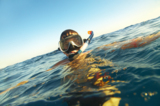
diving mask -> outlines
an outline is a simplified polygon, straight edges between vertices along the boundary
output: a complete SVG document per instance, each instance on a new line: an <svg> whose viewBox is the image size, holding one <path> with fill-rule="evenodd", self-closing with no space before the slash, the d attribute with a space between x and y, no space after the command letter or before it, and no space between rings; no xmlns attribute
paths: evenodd
<svg viewBox="0 0 160 106"><path fill-rule="evenodd" d="M72 35L74 36L69 36L65 38L60 41L59 42L59 47L62 52L67 52L68 53L72 50L78 49L77 50L83 45L83 41L81 37L78 35Z"/></svg>

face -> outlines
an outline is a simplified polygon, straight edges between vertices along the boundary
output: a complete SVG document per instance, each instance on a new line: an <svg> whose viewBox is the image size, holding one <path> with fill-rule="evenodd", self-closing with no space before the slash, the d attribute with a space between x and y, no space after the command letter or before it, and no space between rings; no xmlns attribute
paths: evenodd
<svg viewBox="0 0 160 106"><path fill-rule="evenodd" d="M69 45L69 43L72 43L73 45L77 45L77 47L81 46L83 43L83 42L80 36L73 36L70 38L61 40L59 43L60 46L64 51L68 49Z"/></svg>
<svg viewBox="0 0 160 106"><path fill-rule="evenodd" d="M77 53L80 48L81 45L82 47L83 43L82 38L78 35L74 35L76 36L72 36L64 39L65 40L62 39L59 43L60 48L61 46L62 51L63 51L67 50L67 54L66 52L62 52L68 57L69 57L69 55ZM70 50L69 48L70 46Z"/></svg>
<svg viewBox="0 0 160 106"><path fill-rule="evenodd" d="M69 53L62 52L67 56L67 57L72 54L74 54L78 52L78 50L74 50Z"/></svg>

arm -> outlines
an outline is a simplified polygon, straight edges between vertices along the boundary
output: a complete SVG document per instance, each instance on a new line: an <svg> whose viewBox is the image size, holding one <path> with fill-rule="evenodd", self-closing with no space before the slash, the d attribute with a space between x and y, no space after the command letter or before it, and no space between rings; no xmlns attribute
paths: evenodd
<svg viewBox="0 0 160 106"><path fill-rule="evenodd" d="M105 50L115 47L115 49L119 48L123 50L131 48L141 47L146 45L159 38L160 36L160 32L158 32L158 33L146 36L147 37L140 37L130 40L119 42L115 42L101 46L96 49L101 48L105 46L108 48L102 48ZM112 50L113 53L115 50Z"/></svg>
<svg viewBox="0 0 160 106"><path fill-rule="evenodd" d="M51 68L45 71L49 71L55 68L60 65L64 65L68 63L69 62L71 62L67 59L63 59L65 60L60 61L51 67Z"/></svg>
<svg viewBox="0 0 160 106"><path fill-rule="evenodd" d="M132 40L130 42L125 44L121 46L121 49L125 50L124 49L132 48L141 47L146 45L159 38L160 36L160 32L157 32L159 33L154 34L144 37L139 37Z"/></svg>

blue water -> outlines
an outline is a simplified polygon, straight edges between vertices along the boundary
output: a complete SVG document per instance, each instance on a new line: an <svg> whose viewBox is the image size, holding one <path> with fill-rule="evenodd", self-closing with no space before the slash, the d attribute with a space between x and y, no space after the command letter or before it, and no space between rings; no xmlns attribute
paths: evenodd
<svg viewBox="0 0 160 106"><path fill-rule="evenodd" d="M118 106L143 106L141 105L150 106L160 106L159 96L160 90L160 38L157 39L149 44L145 46L134 48L127 49L123 50L115 47L107 49L103 45L115 42L120 42L125 41L139 37L143 37L154 34L160 32L160 17L157 18L129 26L123 29L110 33L99 36L93 39L91 43L85 51L92 50L86 57L82 58L83 61L76 62L72 62L68 64L59 66L54 69L47 71L46 70L50 69L53 65L62 60L66 58L64 54L57 50L47 54L35 57L31 59L9 66L0 70L0 106L103 106ZM114 52L110 51L114 50Z"/></svg>

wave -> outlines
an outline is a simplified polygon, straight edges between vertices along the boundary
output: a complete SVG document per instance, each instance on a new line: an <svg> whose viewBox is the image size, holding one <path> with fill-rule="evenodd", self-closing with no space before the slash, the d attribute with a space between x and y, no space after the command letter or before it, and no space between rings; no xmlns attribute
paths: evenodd
<svg viewBox="0 0 160 106"><path fill-rule="evenodd" d="M157 100L159 91L160 70L160 41L159 37L160 27L160 17L150 20L144 22L129 26L123 29L110 33L102 35L93 39L86 51L91 50L93 51L86 55L77 61L71 62L65 65L61 65L49 71L45 71L52 67L57 62L66 58L60 51L56 50L52 52L42 55L33 58L2 69L0 69L0 105L4 106L8 105L15 106L21 105L19 106L40 105L58 105L63 106L67 104L70 105L93 105L107 104L113 102L124 106L126 103L130 106L140 105L143 104L148 106L152 104L156 105L159 104ZM144 38L146 42L136 43L139 41L144 41ZM132 101L139 101L133 103Z"/></svg>

